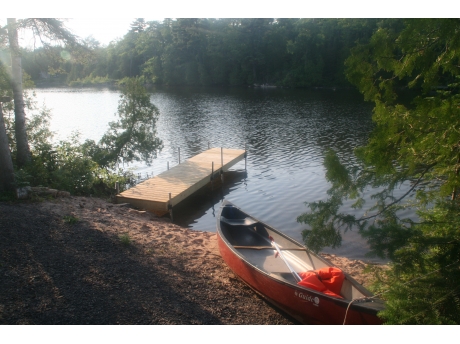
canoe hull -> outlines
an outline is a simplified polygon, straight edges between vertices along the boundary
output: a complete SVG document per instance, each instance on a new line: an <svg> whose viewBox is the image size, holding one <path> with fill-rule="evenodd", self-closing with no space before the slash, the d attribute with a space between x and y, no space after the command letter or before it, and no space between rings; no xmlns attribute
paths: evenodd
<svg viewBox="0 0 460 344"><path fill-rule="evenodd" d="M373 308L373 303L368 301L365 306L358 302L354 302L349 306L350 301L329 296L320 292L300 286L296 284L281 280L269 272L260 269L249 262L234 248L224 236L218 220L217 233L218 246L222 257L231 270L244 282L251 288L273 305L299 322L303 324L327 324L331 325L338 324L354 324L361 325L366 324L375 325L382 324L381 319L377 317L377 313L381 308Z"/></svg>
<svg viewBox="0 0 460 344"><path fill-rule="evenodd" d="M232 271L250 287L272 304L298 321L303 324L343 324L347 306L338 300L336 301L317 293L300 288L296 288L291 285L282 283L275 279L263 273L237 256L226 244L218 234L218 245L222 257ZM346 324L382 324L381 320L373 314L369 314L357 311L351 307L347 315Z"/></svg>

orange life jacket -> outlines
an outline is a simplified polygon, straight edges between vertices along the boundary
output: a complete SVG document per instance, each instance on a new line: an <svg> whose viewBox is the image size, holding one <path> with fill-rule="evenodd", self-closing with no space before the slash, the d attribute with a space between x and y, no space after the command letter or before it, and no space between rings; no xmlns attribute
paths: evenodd
<svg viewBox="0 0 460 344"><path fill-rule="evenodd" d="M339 269L334 267L327 267L316 270L299 273L299 276L303 279L297 284L299 285L319 291L328 295L340 298L343 298L340 293L345 276L343 272Z"/></svg>

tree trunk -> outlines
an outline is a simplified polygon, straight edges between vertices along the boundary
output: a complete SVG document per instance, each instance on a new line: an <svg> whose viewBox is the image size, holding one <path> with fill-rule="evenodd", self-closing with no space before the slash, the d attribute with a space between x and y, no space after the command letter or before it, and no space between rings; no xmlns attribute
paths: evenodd
<svg viewBox="0 0 460 344"><path fill-rule="evenodd" d="M13 166L10 149L9 148L8 140L3 117L2 104L0 101L0 192L7 191L14 191L14 171Z"/></svg>
<svg viewBox="0 0 460 344"><path fill-rule="evenodd" d="M11 56L12 71L12 75L11 79L14 98L15 126L15 134L17 150L16 159L17 167L22 167L31 161L31 157L26 130L26 124L25 105L23 95L22 72L22 63L18 40L18 33L16 25L16 19L12 18L7 18L9 44Z"/></svg>

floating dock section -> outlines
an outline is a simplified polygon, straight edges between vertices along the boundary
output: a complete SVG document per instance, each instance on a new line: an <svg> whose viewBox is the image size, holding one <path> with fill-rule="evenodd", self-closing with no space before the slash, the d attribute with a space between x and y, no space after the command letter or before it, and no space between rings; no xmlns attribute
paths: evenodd
<svg viewBox="0 0 460 344"><path fill-rule="evenodd" d="M246 154L245 150L216 148L211 148L160 174L140 183L133 187L117 195L117 203L128 203L136 207L141 208L154 213L160 216L167 214L170 209L212 181L212 179L229 169L229 168L245 158Z"/></svg>

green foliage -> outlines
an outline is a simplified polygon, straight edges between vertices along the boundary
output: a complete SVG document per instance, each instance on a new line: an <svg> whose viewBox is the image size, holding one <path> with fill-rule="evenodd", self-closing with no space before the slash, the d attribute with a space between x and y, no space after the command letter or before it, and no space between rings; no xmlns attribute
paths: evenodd
<svg viewBox="0 0 460 344"><path fill-rule="evenodd" d="M76 217L72 215L65 215L63 219L65 223L72 225L78 223L79 221L80 220Z"/></svg>
<svg viewBox="0 0 460 344"><path fill-rule="evenodd" d="M20 169L16 171L15 170L14 176L15 174L15 187L18 188L24 187L26 186L30 186L32 177L25 169Z"/></svg>
<svg viewBox="0 0 460 344"><path fill-rule="evenodd" d="M84 43L91 54L84 53L81 48L65 47L56 48L52 55L44 53L43 49L24 52L24 68L36 81L45 78L50 81L57 75L66 76L66 83L72 85L91 84L105 80L118 80L128 77L144 76L147 83L166 85L235 85L272 84L289 87L334 86L350 86L344 75L344 61L356 41L366 42L379 21L374 19L280 19L266 18L218 19L192 18L166 19L162 22L145 22L141 17L132 22L130 29L123 38L104 47L88 38Z"/></svg>
<svg viewBox="0 0 460 344"><path fill-rule="evenodd" d="M311 212L300 216L297 220L310 226L305 235L306 242L318 250L323 246L336 246L340 231L356 227L369 242L371 250L370 255L391 259L391 268L374 287L387 301L387 309L380 314L388 324L460 324L460 318L460 232L458 224L460 219L460 199L457 191L460 184L460 100L459 95L460 21L456 19L427 19L395 20L383 20L368 44L361 44L354 48L346 63L348 78L358 86L366 99L375 102L374 115L375 128L367 145L355 150L361 168L355 170L343 164L330 152L325 159L327 171L326 177L332 184L327 201L308 203ZM355 208L363 209L369 188L373 193L370 198L375 201L361 217L348 215L343 207L344 200L353 199ZM417 217L402 218L402 210L411 209ZM397 197L394 192L404 184L407 191Z"/></svg>
<svg viewBox="0 0 460 344"><path fill-rule="evenodd" d="M145 160L148 164L156 157L157 151L162 147L161 142L156 136L155 126L158 115L158 110L150 101L150 97L143 86L141 78L123 79L123 92L120 98L118 113L120 120L109 124L110 128L98 144L89 140L80 144L79 134L75 133L68 139L55 145L51 143L52 134L48 129L50 115L49 111L45 108L31 118L28 128L32 151L32 162L22 170L27 176L27 183L31 185L44 185L61 190L68 191L76 195L88 195L109 196L115 194L115 182L119 183L121 191L133 182L133 174L118 167L119 163L128 164L133 161Z"/></svg>
<svg viewBox="0 0 460 344"><path fill-rule="evenodd" d="M112 168L116 165L121 163L126 164L136 161L143 161L149 164L157 155L157 151L162 149L162 143L160 139L156 137L156 123L159 113L158 109L151 103L149 95L143 86L142 78L131 78L122 80L122 92L118 107L118 121L109 123L109 129L104 135L97 146L91 142L87 142L86 145L88 152L92 152L92 157L100 166Z"/></svg>
<svg viewBox="0 0 460 344"><path fill-rule="evenodd" d="M89 190L94 182L95 173L97 173L98 165L90 157L83 154L81 147L78 141L78 136L72 136L69 141L60 141L56 148L56 167L51 176L55 184L60 186L63 190L70 190L74 194L83 194L87 190Z"/></svg>
<svg viewBox="0 0 460 344"><path fill-rule="evenodd" d="M26 127L32 155L31 162L22 168L15 171L15 186L44 186L69 192L75 195L93 195L107 197L115 195L115 183L118 182L121 192L130 185L134 179L132 172L124 170L118 167L119 163L128 164L133 161L145 160L148 164L156 157L157 151L162 147L160 139L156 138L155 124L159 113L157 109L150 101L150 96L142 85L142 78L124 79L122 84L123 90L119 104L119 121L110 123L110 128L98 144L93 141L80 142L79 134L75 133L67 139L56 144L52 142L53 134L48 128L52 113L45 107L39 108L34 100L34 92L25 92L26 105L29 117ZM7 133L13 157L15 152L13 109L10 103L6 105L4 118L7 128Z"/></svg>
<svg viewBox="0 0 460 344"><path fill-rule="evenodd" d="M109 168L100 166L88 153L86 144L81 144L77 134L68 141L62 141L50 152L45 152L41 157L35 157L34 182L35 185L46 185L61 190L65 190L77 195L91 195L108 197L115 195L115 184L118 182L121 193L133 183L134 177L133 173L129 170L126 171L120 168ZM44 176L41 180L37 177Z"/></svg>
<svg viewBox="0 0 460 344"><path fill-rule="evenodd" d="M121 244L126 247L130 246L131 244L131 239L129 235L129 234L126 233L124 234L119 235L119 239Z"/></svg>
<svg viewBox="0 0 460 344"><path fill-rule="evenodd" d="M41 185L60 190L68 191L74 195L112 196L115 192L115 182L119 182L123 191L124 185L128 185L133 177L131 173L127 172L106 169L101 167L89 156L85 150L85 146L80 143L79 134L75 133L67 141L61 141L57 144L45 143L32 150L32 162L21 171L25 174L27 178L19 178L16 173L16 181L26 179L28 185L36 186Z"/></svg>

